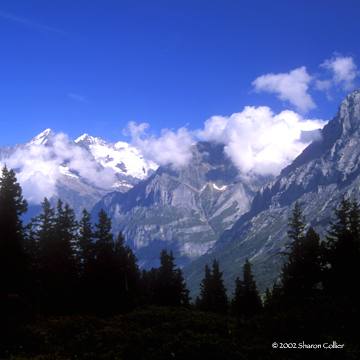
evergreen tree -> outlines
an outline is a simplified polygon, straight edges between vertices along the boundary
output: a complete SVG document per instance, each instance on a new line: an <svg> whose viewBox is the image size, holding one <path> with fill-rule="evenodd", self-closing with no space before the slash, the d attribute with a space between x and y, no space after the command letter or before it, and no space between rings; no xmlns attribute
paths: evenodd
<svg viewBox="0 0 360 360"><path fill-rule="evenodd" d="M181 269L177 267L175 275L175 282L178 295L178 299L180 299L181 300L177 303L182 306L188 307L190 304L191 297L189 296L191 292L187 289L186 284L184 281L183 273Z"/></svg>
<svg viewBox="0 0 360 360"><path fill-rule="evenodd" d="M38 249L38 261L41 266L45 266L49 263L51 264L53 261L53 256L57 255L55 254L53 246L55 241L55 226L56 222L55 217L55 210L51 207L50 203L46 197L45 197L43 202L41 204L42 208L42 212L37 216L31 220L31 230L36 242Z"/></svg>
<svg viewBox="0 0 360 360"><path fill-rule="evenodd" d="M268 286L266 289L265 296L263 302L264 308L269 308L271 306L272 302L272 292L269 288Z"/></svg>
<svg viewBox="0 0 360 360"><path fill-rule="evenodd" d="M351 230L355 225L354 220L351 227L350 222L351 204L350 200L345 198L343 195L340 205L340 209L335 209L335 215L337 218L337 222L330 222L330 229L327 236L329 248L335 248L337 244L341 239L346 238L351 236ZM355 221L354 213L352 217Z"/></svg>
<svg viewBox="0 0 360 360"><path fill-rule="evenodd" d="M75 265L76 253L75 247L77 240L77 235L78 225L75 219L75 215L74 210L70 208L68 204L65 204L64 209L62 201L58 199L57 207L57 211L55 221L55 237L58 244L58 250L61 251L63 260L66 264L67 267L73 267L73 269Z"/></svg>
<svg viewBox="0 0 360 360"><path fill-rule="evenodd" d="M247 258L243 267L243 280L240 280L238 276L235 282L236 286L234 296L234 298L231 303L232 311L235 315L240 317L244 316L248 318L253 316L259 313L262 307L261 301L260 297L256 288L256 284L252 272L250 263Z"/></svg>
<svg viewBox="0 0 360 360"><path fill-rule="evenodd" d="M84 208L82 212L82 217L79 222L78 227L78 235L77 239L78 253L78 262L80 270L80 274L84 275L84 272L87 267L89 263L93 258L94 254L94 235L91 220L91 216L89 212Z"/></svg>
<svg viewBox="0 0 360 360"><path fill-rule="evenodd" d="M106 262L107 257L111 258L113 253L114 245L114 236L111 232L111 219L102 208L98 214L98 223L94 224L96 229L94 233L94 238L96 239L95 254L98 260Z"/></svg>
<svg viewBox="0 0 360 360"><path fill-rule="evenodd" d="M349 218L350 231L351 235L353 238L356 245L359 246L360 238L360 211L358 202L356 198L354 198L351 203L350 205Z"/></svg>
<svg viewBox="0 0 360 360"><path fill-rule="evenodd" d="M306 226L303 220L303 216L298 202L296 202L293 211L292 215L289 219L289 228L288 235L291 240L286 245L287 252L283 252L288 258L283 267L281 276L282 280L282 290L285 296L297 299L311 296L315 294L322 280L321 252L320 239L317 233L310 227L304 236L304 231Z"/></svg>
<svg viewBox="0 0 360 360"><path fill-rule="evenodd" d="M160 266L157 272L157 277L154 292L154 303L160 305L168 305L172 306L189 305L189 292L186 288L186 285L183 278L181 269L176 269L176 265L174 263L175 259L171 250L170 255L165 248L163 249L160 255Z"/></svg>
<svg viewBox="0 0 360 360"><path fill-rule="evenodd" d="M268 287L266 290L264 301L264 308L273 311L274 309L277 310L283 306L284 304L284 296L283 287L281 283L277 281L275 281L272 286L271 291Z"/></svg>
<svg viewBox="0 0 360 360"><path fill-rule="evenodd" d="M75 252L75 246L77 227L74 211L66 204L64 209L60 198L57 203L57 211L51 206L46 197L42 203L42 212L32 220L31 225L30 236L34 241L37 246L37 255L38 271L41 288L39 302L44 313L55 315L67 314L76 311L77 300L76 291L78 285Z"/></svg>
<svg viewBox="0 0 360 360"><path fill-rule="evenodd" d="M224 285L222 277L223 273L219 270L219 262L214 258L212 266L212 272L206 263L205 270L205 276L200 285L200 298L197 299L196 304L200 310L216 312L223 313L223 314L227 313L228 307L228 301L226 293L226 289Z"/></svg>
<svg viewBox="0 0 360 360"><path fill-rule="evenodd" d="M222 280L223 272L220 272L219 266L219 262L215 259L213 260L212 275L213 300L213 308L218 310L216 311L224 314L227 313L228 309L228 299L226 293L227 289L225 288L223 278Z"/></svg>
<svg viewBox="0 0 360 360"><path fill-rule="evenodd" d="M117 240L114 247L115 257L114 271L117 275L118 278L117 283L119 290L119 304L122 312L133 309L140 301L140 289L141 273L137 263L137 258L129 246L125 244L125 240L121 232L119 232Z"/></svg>
<svg viewBox="0 0 360 360"><path fill-rule="evenodd" d="M176 299L176 294L173 281L175 268L174 259L175 261L172 251L168 254L166 249L163 249L160 255L160 266L157 273L157 278L155 291L154 298L154 302L159 305L175 305Z"/></svg>
<svg viewBox="0 0 360 360"><path fill-rule="evenodd" d="M119 301L121 294L118 283L119 279L115 251L115 247L114 236L111 232L111 219L102 208L98 215L98 221L95 225L94 237L96 241L94 248L94 258L90 260L88 268L86 272L86 281L90 292L87 304L91 312L100 315L110 315L121 311Z"/></svg>
<svg viewBox="0 0 360 360"><path fill-rule="evenodd" d="M142 290L145 304L148 305L154 304L154 295L157 283L158 271L160 269L152 267L148 272L144 269L143 269L141 278Z"/></svg>
<svg viewBox="0 0 360 360"><path fill-rule="evenodd" d="M296 201L292 212L292 216L289 217L288 225L289 229L287 232L288 236L291 240L286 243L285 247L287 251L285 254L289 257L289 261L293 261L292 257L296 255L303 239L303 235L306 227L303 214L298 201Z"/></svg>
<svg viewBox="0 0 360 360"><path fill-rule="evenodd" d="M327 238L328 240L326 250L325 260L327 265L326 270L325 288L328 294L339 296L344 296L351 297L359 295L359 288L354 283L352 276L360 271L360 242L359 238L360 218L360 214L358 204L356 198L352 201L343 197L339 209L335 209L335 213L337 220L335 223L331 222Z"/></svg>
<svg viewBox="0 0 360 360"><path fill-rule="evenodd" d="M210 310L211 306L212 298L212 292L211 294L212 288L211 289L212 284L212 280L211 271L209 266L206 262L205 267L205 274L200 284L200 293L199 297L197 297L195 305L201 310Z"/></svg>
<svg viewBox="0 0 360 360"><path fill-rule="evenodd" d="M0 281L1 295L15 293L23 296L26 284L24 282L27 272L28 258L25 251L24 244L24 229L22 223L21 217L27 210L27 202L23 199L22 190L16 178L15 173L12 169L8 170L5 164L2 170L2 175L0 179Z"/></svg>
<svg viewBox="0 0 360 360"><path fill-rule="evenodd" d="M75 219L75 211L67 204L63 205L62 201L59 198L57 205L57 209L55 221L55 236L58 250L61 254L61 263L58 265L62 268L61 273L63 277L62 283L63 303L66 304L67 310L65 311L75 311L78 301L78 275L77 254L77 250L76 246L77 242L77 237L78 225Z"/></svg>

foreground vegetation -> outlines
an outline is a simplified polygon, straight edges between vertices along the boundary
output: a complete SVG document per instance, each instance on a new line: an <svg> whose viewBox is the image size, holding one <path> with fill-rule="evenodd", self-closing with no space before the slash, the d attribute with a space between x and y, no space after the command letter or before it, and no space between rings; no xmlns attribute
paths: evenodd
<svg viewBox="0 0 360 360"><path fill-rule="evenodd" d="M212 266L206 265L204 278L200 284L200 295L192 305L180 268L176 268L173 255L165 249L160 254L160 268L140 271L134 254L119 232L116 242L111 231L111 220L102 209L94 230L88 213L84 210L82 219L77 223L72 210L59 199L56 210L44 199L42 213L24 227L20 217L28 209L14 172L3 167L0 185L0 358L12 359L196 359L201 357L211 359L301 359L311 351L311 358L357 359L360 354L360 336L356 330L360 319L360 293L357 276L360 265L360 211L357 201L343 198L340 209L334 210L338 220L330 225L327 241L321 241L316 232L305 223L300 206L296 203L289 221L289 240L283 252L284 262L279 279L261 300L258 293L250 262L246 259L241 277L236 277L234 299L228 300L218 260L213 259Z"/></svg>
<svg viewBox="0 0 360 360"><path fill-rule="evenodd" d="M7 329L1 328L1 351L3 358L20 359L135 359L140 360L187 359L302 359L307 356L316 359L357 359L360 351L359 335L356 329L360 319L358 310L347 304L346 310L342 309L344 303L322 302L305 306L300 309L289 309L280 313L265 312L247 320L214 313L197 311L180 307L149 307L137 310L127 314L101 318L91 316L35 317L8 319ZM317 349L298 349L280 348L281 343L303 345L322 345ZM323 348L335 342L343 348ZM275 341L279 348L271 347Z"/></svg>

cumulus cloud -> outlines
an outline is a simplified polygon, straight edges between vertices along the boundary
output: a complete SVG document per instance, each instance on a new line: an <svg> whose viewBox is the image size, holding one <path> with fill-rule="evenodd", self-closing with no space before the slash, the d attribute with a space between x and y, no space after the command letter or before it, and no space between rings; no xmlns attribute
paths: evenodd
<svg viewBox="0 0 360 360"><path fill-rule="evenodd" d="M239 170L241 176L248 177L260 175L271 175L275 176L297 156L310 143L321 139L320 129L325 125L327 121L306 119L294 111L286 110L278 114L273 113L269 107L261 107L245 107L243 111L227 117L221 116L213 116L205 122L203 128L191 132L186 128L181 128L175 132L167 129L163 130L160 136L148 134L149 124L143 123L138 125L133 122L129 123L124 133L132 137L131 143L140 149L144 157L155 162L160 165L171 165L175 170L187 165L191 157L190 147L194 143L194 139L223 144L225 153Z"/></svg>
<svg viewBox="0 0 360 360"><path fill-rule="evenodd" d="M204 125L204 129L197 131L197 137L204 140L225 144L224 151L238 168L242 176L263 175L278 175L283 168L287 165L313 140L318 140L320 136L320 132L316 130L322 127L327 123L321 120L310 120L302 118L302 116L292 111L286 110L277 115L272 112L269 107L247 107L240 113L236 113L228 117L218 116L214 116L207 120Z"/></svg>
<svg viewBox="0 0 360 360"><path fill-rule="evenodd" d="M203 128L190 132L185 126L176 130L164 129L159 136L151 133L149 124L145 123L137 124L131 121L123 133L132 137L131 143L139 149L143 157L160 165L171 165L175 170L186 166L192 157L191 146L197 139L224 144L225 152L237 167L242 176L271 175L277 176L310 142L322 139L320 130L327 122L322 120L310 120L293 111L285 110L276 115L268 106L245 107L243 111L229 116L213 116L205 122ZM40 144L19 148L6 161L8 167L16 169L18 179L23 189L25 197L31 202L41 202L44 196L49 198L56 195L56 183L62 175L62 169L70 169L79 176L101 188L110 188L116 180L115 171L109 167L103 168L95 160L91 153L69 141L66 134L52 135L51 146ZM330 59L326 60L319 66L331 74L331 78L310 76L304 66L286 73L261 75L252 82L255 92L267 92L276 94L280 99L294 105L300 112L304 113L317 106L308 92L310 84L319 90L326 91L328 96L331 89L337 87L346 90L353 88L359 72L353 58L336 54ZM80 94L71 93L67 95L77 101L86 101Z"/></svg>
<svg viewBox="0 0 360 360"><path fill-rule="evenodd" d="M128 124L125 134L132 136L132 143L141 150L144 157L155 162L160 165L172 165L173 168L178 169L187 164L191 157L190 148L195 139L223 144L225 153L239 170L240 174L245 177L261 175L271 175L275 176L297 156L310 143L321 139L320 129L325 125L327 121L305 119L298 113L287 110L275 115L269 107L261 107L245 107L243 111L227 117L221 116L213 116L205 122L203 128L190 132L185 128L181 128L175 132L167 129L163 130L159 137L148 134L149 124L143 123L138 125L133 122Z"/></svg>
<svg viewBox="0 0 360 360"><path fill-rule="evenodd" d="M345 91L352 91L355 87L355 78L359 75L359 71L357 70L357 66L354 61L353 57L349 56L342 56L341 54L335 53L333 57L324 61L319 67L329 70L332 75L332 79L320 80L316 81L316 89L321 90L329 90L334 86L339 88Z"/></svg>
<svg viewBox="0 0 360 360"><path fill-rule="evenodd" d="M7 163L8 168L12 168L16 170L18 180L23 190L24 197L31 203L40 203L44 197L50 198L57 195L56 190L56 184L62 175L61 169L65 166L87 181L101 188L110 188L116 180L115 171L109 168L101 168L89 152L69 141L68 136L62 133L52 135L48 144L32 144L28 146L18 148L9 158L2 160Z"/></svg>
<svg viewBox="0 0 360 360"><path fill-rule="evenodd" d="M260 92L263 91L277 94L281 100L290 102L293 105L300 111L304 113L316 107L316 106L311 96L307 92L309 85L313 78L313 77L308 74L305 66L300 67L287 73L274 74L272 73L260 76L252 82L256 92Z"/></svg>
<svg viewBox="0 0 360 360"><path fill-rule="evenodd" d="M158 137L153 134L149 134L147 131L151 125L144 123L138 125L134 122L129 122L124 134L132 136L132 144L139 149L145 158L153 161L159 165L171 165L174 169L178 169L184 166L188 163L192 156L190 148L194 141L192 133L185 127L181 127L175 132L168 129L163 129L160 136Z"/></svg>
<svg viewBox="0 0 360 360"><path fill-rule="evenodd" d="M320 132L315 130L323 127L326 122L319 120L307 120L297 113L287 110L277 114L273 113L269 107L245 107L243 111L227 117L221 116L213 116L205 122L203 128L191 132L185 127L175 130L164 129L159 136L149 133L149 124L143 123L138 125L130 121L125 132L132 137L132 144L139 149L143 157L160 165L170 165L177 170L187 165L192 156L191 147L195 140L201 140L224 144L224 151L237 167L241 176L248 177L262 175L276 175L298 155L311 141L320 139ZM31 144L20 147L2 162L6 162L7 166L16 170L18 180L22 187L24 196L30 203L40 203L44 197L50 198L57 195L56 190L57 181L62 177L64 172L68 171L101 188L108 189L116 182L116 173L112 168L99 165L92 154L84 148L69 140L67 134L48 134L47 143L42 136Z"/></svg>

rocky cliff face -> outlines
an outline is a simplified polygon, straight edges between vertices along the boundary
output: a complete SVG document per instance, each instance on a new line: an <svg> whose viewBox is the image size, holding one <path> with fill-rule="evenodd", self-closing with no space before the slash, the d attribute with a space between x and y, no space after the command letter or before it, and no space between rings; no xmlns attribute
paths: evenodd
<svg viewBox="0 0 360 360"><path fill-rule="evenodd" d="M357 89L342 102L338 112L322 131L322 139L309 145L279 176L260 189L254 198L250 211L242 216L229 231L225 231L213 247L206 255L184 268L189 285L195 293L202 278L205 263L216 257L220 262L228 289L232 290L234 279L241 274L243 263L247 257L254 265L254 272L257 278L259 288L263 291L277 279L283 260L278 254L287 239L287 224L296 200L298 200L308 223L318 231L323 238L326 234L326 227L334 215L334 209L340 202L343 195L359 197L360 169L359 165L360 155L360 89Z"/></svg>
<svg viewBox="0 0 360 360"><path fill-rule="evenodd" d="M173 249L177 264L181 266L205 253L216 241L224 230L231 228L237 219L250 209L251 202L258 187L239 180L237 170L225 156L223 152L223 147L206 143L199 143L192 147L193 157L189 165L179 171L175 171L170 168L159 168L155 174L145 181L140 183L124 194L114 193L105 196L103 200L97 204L92 213L94 219L103 207L112 218L114 231L122 231L126 241L134 249L142 267L158 266L158 260L161 250L166 247L169 251Z"/></svg>

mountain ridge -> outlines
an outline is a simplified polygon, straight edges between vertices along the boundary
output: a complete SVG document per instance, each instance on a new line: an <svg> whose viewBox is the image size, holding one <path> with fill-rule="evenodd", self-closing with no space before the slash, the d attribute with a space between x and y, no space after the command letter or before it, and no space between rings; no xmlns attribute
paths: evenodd
<svg viewBox="0 0 360 360"><path fill-rule="evenodd" d="M204 142L195 144L192 148L193 157L188 165L179 170L175 170L170 167L159 167L153 175L124 194L113 193L106 196L95 206L92 212L92 217L96 216L98 211L103 208L113 220L113 228L115 232L121 231L127 243L134 249L142 267L149 268L158 265L160 251L165 247L173 251L180 267L209 250L224 230L230 228L239 216L248 210L253 196L258 187L240 179L236 168L223 152L223 145L216 145Z"/></svg>
<svg viewBox="0 0 360 360"><path fill-rule="evenodd" d="M78 218L79 218L84 207L90 212L96 202L100 201L103 196L115 189L121 192L127 191L140 181L145 179L157 169L158 165L143 158L140 151L133 146L124 142L110 143L100 138L95 138L87 134L82 135L74 141L69 140L65 134L60 133L56 134L53 130L47 129L30 139L27 143L0 147L0 161L15 169L18 179L22 186L24 195L30 203L29 212L26 217L30 217L40 210L39 203L47 196L53 206L59 197L74 209ZM40 194L42 186L45 191L34 200L31 193L37 187Z"/></svg>
<svg viewBox="0 0 360 360"><path fill-rule="evenodd" d="M184 268L184 274L194 297L198 292L198 285L202 278L204 265L216 257L223 269L225 282L231 293L235 278L240 275L242 266L247 257L252 262L254 271L259 287L262 292L278 278L283 260L279 254L287 240L287 224L295 201L299 202L308 223L318 231L324 240L326 233L326 226L334 217L334 210L340 202L343 195L359 197L360 168L359 164L360 154L360 89L356 89L343 100L337 113L321 131L322 139L309 145L293 162L282 171L280 175L261 188L255 196L249 211L241 216L231 229L225 231L208 252Z"/></svg>
<svg viewBox="0 0 360 360"><path fill-rule="evenodd" d="M183 267L184 275L194 298L198 290L205 264L217 257L223 270L225 282L230 292L246 258L251 261L261 291L277 280L283 260L279 254L287 240L286 227L295 201L299 201L308 222L324 239L327 224L333 217L333 211L343 195L359 195L360 171L360 89L356 89L343 100L336 114L320 132L321 136L304 149L302 153L275 178L259 178L256 184L239 176L238 170L224 153L224 145L201 142L192 145L192 160L188 165L176 170L168 166L157 167L155 163L145 162L139 150L124 142L112 144L86 134L71 142L48 129L36 136L26 144L0 147L0 160L13 159L17 153L24 155L32 149L45 149L51 159L60 156L60 160L54 164L60 169L56 184L57 194L79 214L84 207L91 209L94 221L101 207L112 217L114 233L122 231L127 243L135 250L140 266L146 268L158 265L160 252L164 247L174 251L178 266ZM117 186L102 187L102 175L116 174ZM71 151L75 151L81 162L74 162L70 157ZM94 168L92 173L83 172L82 164ZM96 175L99 179L98 184L89 175ZM21 168L14 167L17 173L21 175ZM121 161L126 154L129 161Z"/></svg>

